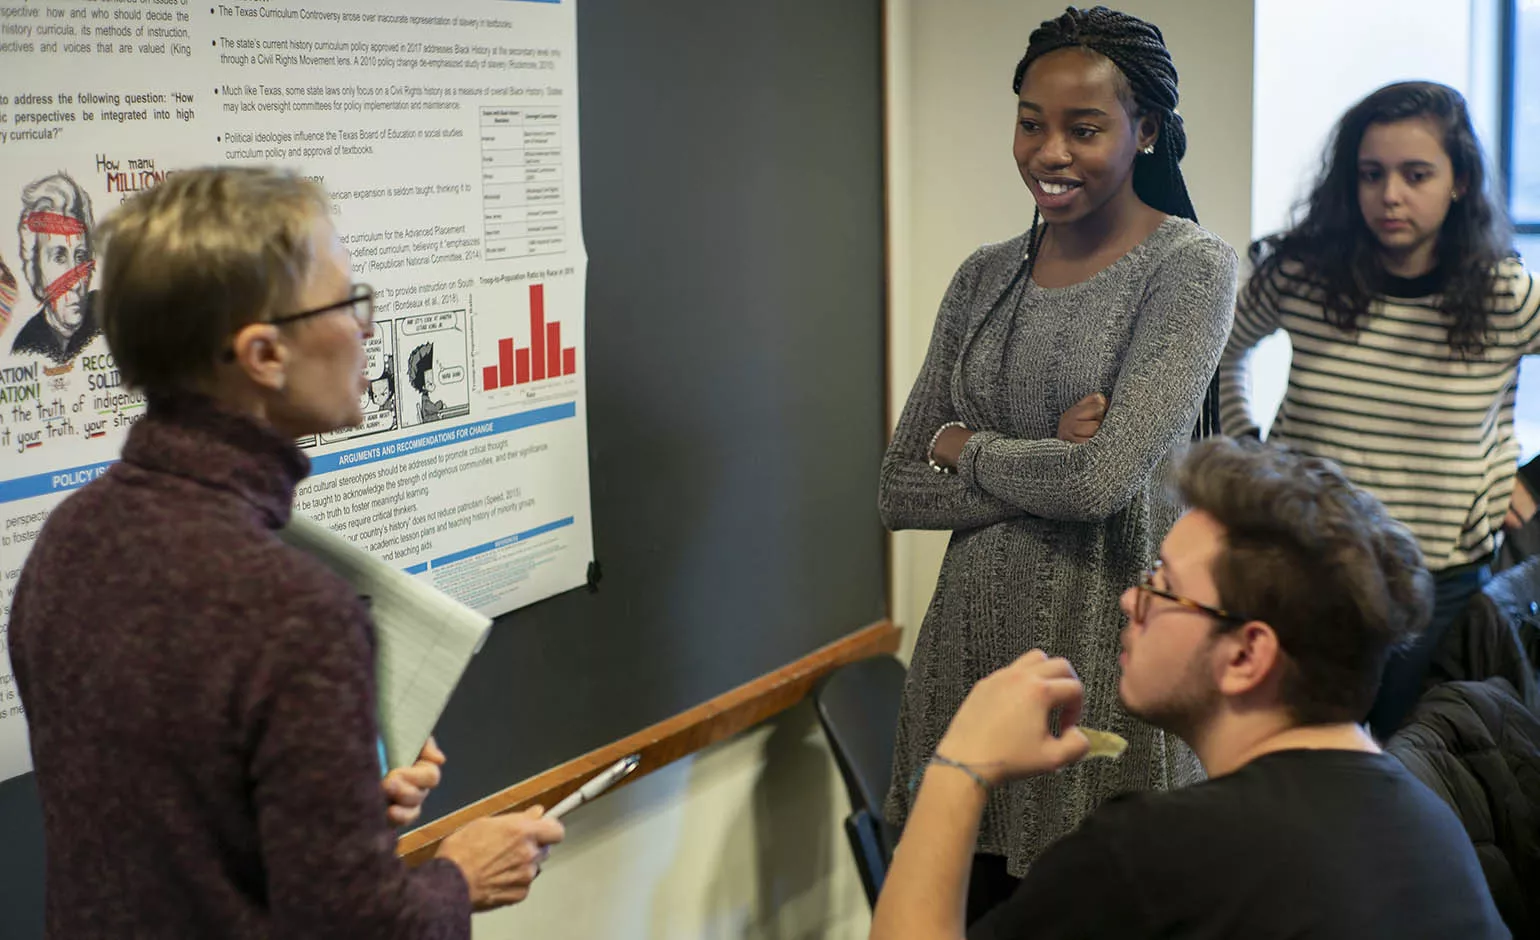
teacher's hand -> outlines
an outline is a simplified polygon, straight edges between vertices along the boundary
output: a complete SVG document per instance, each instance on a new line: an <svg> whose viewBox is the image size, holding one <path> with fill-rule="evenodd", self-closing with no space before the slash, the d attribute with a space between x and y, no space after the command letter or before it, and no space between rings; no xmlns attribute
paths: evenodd
<svg viewBox="0 0 1540 940"><path fill-rule="evenodd" d="M1105 416L1108 404L1106 396L1096 393L1085 397L1071 407L1061 416L1056 436L1060 439L1073 444L1086 443L1097 433Z"/></svg>
<svg viewBox="0 0 1540 940"><path fill-rule="evenodd" d="M523 812L480 818L444 838L436 857L451 861L459 867L467 883L473 908L482 911L520 902L526 898L551 845L564 839L564 828L559 821L543 818L544 808L536 806Z"/></svg>
<svg viewBox="0 0 1540 940"><path fill-rule="evenodd" d="M387 811L388 820L395 826L407 826L419 818L422 805L430 791L438 785L441 779L441 768L447 759L430 736L417 761L410 767L392 770L384 779L382 784L390 804Z"/></svg>

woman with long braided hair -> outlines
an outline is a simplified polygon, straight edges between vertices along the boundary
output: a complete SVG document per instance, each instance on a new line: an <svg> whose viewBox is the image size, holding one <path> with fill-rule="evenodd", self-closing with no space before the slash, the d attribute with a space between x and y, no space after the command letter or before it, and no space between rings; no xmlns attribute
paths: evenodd
<svg viewBox="0 0 1540 940"><path fill-rule="evenodd" d="M1121 761L1095 761L1057 774L990 788L971 881L970 912L986 911L1011 890L1037 855L1118 790L1176 787L1199 776L1197 761L1182 744L1124 713L1118 703L1121 592L1138 582L1178 512L1164 480L1168 460L1196 429L1233 315L1237 259L1227 244L1199 227L1179 167L1187 143L1177 105L1177 73L1158 27L1099 6L1072 10L1036 29L1015 71L1015 162L1036 204L1032 228L1010 241L981 248L962 264L943 299L928 354L882 464L880 510L889 528L945 529L953 533L916 648L904 696L886 817L901 826L921 775L972 770L987 782L989 768L958 768L967 756L936 752L941 735L972 684L1035 647L1071 660L1086 680L1085 722L1129 739Z"/></svg>

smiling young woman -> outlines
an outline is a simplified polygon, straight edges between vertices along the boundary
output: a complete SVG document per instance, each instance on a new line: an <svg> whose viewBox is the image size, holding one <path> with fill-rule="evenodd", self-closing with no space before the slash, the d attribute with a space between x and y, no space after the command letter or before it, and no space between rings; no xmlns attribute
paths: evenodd
<svg viewBox="0 0 1540 940"><path fill-rule="evenodd" d="M1192 435L1231 323L1238 261L1229 246L1199 227L1178 165L1187 144L1177 108L1177 76L1159 29L1135 17L1099 8L1069 11L1035 30L1014 73L1015 163L1037 206L1031 228L1010 241L981 248L962 264L943 300L928 354L883 462L879 504L888 527L953 530L938 585L918 639L903 703L887 816L897 825L907 818L914 774L930 761L944 729L973 683L1035 647L1069 659L1087 682L1086 723L1122 734L1131 744L1123 759L1011 784L993 792L980 829L971 911L988 910L1039 854L1115 791L1188 783L1200 772L1186 747L1124 714L1116 704L1120 596L1151 563L1178 511L1161 482L1172 452Z"/></svg>

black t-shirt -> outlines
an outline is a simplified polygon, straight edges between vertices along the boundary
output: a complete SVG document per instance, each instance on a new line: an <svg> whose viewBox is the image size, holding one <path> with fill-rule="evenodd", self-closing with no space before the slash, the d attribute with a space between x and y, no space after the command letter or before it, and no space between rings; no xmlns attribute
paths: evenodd
<svg viewBox="0 0 1540 940"><path fill-rule="evenodd" d="M1041 856L1013 896L974 924L969 940L1041 940L1045 938L1340 938L1353 940L1435 938L1470 940L1510 937L1492 902L1467 833L1449 808L1389 755L1337 750L1292 750L1263 755L1230 775L1176 791L1130 794L1114 798Z"/></svg>

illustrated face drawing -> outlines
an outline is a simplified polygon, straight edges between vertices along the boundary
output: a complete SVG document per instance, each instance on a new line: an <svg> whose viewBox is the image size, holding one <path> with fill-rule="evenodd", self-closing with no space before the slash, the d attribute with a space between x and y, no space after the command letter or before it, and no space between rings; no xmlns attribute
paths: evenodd
<svg viewBox="0 0 1540 940"><path fill-rule="evenodd" d="M40 301L47 324L63 341L79 330L87 315L86 301L94 271L90 200L68 175L60 173L35 182L23 192L23 208L18 231L24 274L33 294Z"/></svg>

